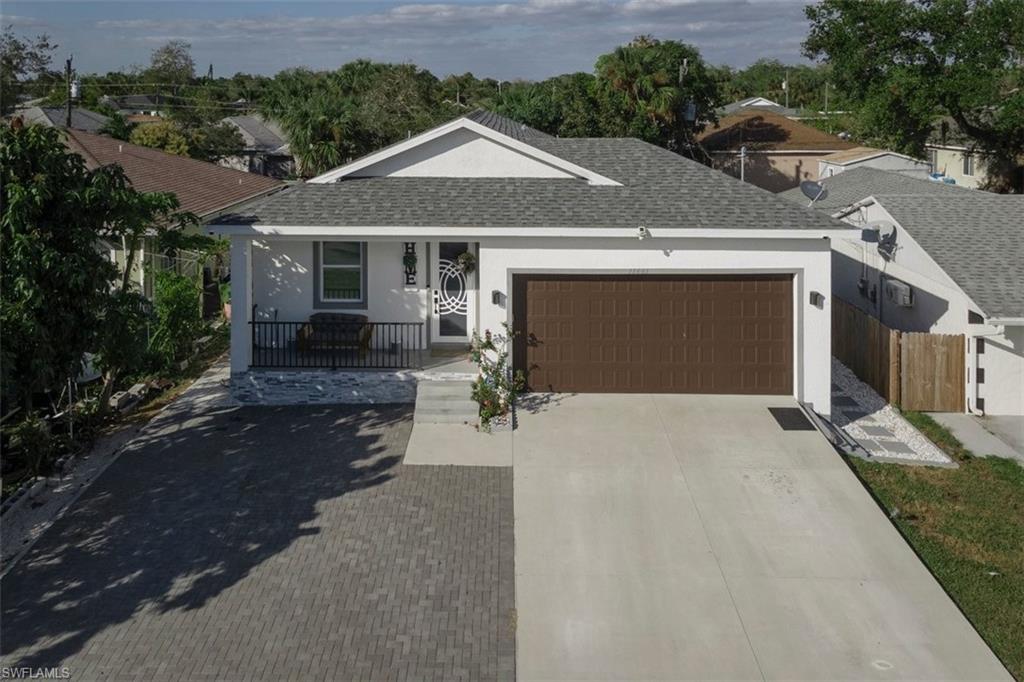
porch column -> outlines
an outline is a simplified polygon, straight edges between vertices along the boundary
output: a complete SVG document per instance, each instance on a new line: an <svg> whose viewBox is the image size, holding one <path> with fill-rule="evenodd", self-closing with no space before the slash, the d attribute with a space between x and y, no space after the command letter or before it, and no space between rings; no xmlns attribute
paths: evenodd
<svg viewBox="0 0 1024 682"><path fill-rule="evenodd" d="M249 237L232 236L230 249L231 263L231 324L230 365L232 374L247 371L251 363L251 349L252 334L249 323L252 316L251 306L252 278L252 241Z"/></svg>

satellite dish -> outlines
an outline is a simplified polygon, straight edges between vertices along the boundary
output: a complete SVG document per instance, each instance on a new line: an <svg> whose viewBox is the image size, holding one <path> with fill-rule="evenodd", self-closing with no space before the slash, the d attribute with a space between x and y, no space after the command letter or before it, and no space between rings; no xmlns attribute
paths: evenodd
<svg viewBox="0 0 1024 682"><path fill-rule="evenodd" d="M820 183L815 181L807 180L800 183L800 189L804 195L811 200L809 207L817 200L827 196L827 189Z"/></svg>
<svg viewBox="0 0 1024 682"><path fill-rule="evenodd" d="M877 250L886 260L890 260L893 256L897 248L897 233L896 226L892 223L888 221L873 221L867 225L868 228L877 232L878 236L877 245Z"/></svg>

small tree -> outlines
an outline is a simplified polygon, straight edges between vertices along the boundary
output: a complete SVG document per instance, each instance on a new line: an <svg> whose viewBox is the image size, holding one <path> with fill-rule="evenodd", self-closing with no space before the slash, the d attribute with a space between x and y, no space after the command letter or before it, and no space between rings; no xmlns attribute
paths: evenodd
<svg viewBox="0 0 1024 682"><path fill-rule="evenodd" d="M93 350L103 308L117 270L96 246L111 216L120 210L127 182L118 166L89 171L80 156L67 152L57 129L22 125L0 125L0 176L3 185L2 238L0 242L0 323L3 329L3 385L30 411L33 395L78 374L84 352Z"/></svg>
<svg viewBox="0 0 1024 682"><path fill-rule="evenodd" d="M515 336L508 323L503 323L504 334L494 335L487 329L482 336L474 331L471 343L470 359L479 366L479 375L472 385L472 399L480 405L480 424L484 430L490 430L494 420L508 415L517 396L525 387L525 375L521 370L513 373L509 365L509 342Z"/></svg>

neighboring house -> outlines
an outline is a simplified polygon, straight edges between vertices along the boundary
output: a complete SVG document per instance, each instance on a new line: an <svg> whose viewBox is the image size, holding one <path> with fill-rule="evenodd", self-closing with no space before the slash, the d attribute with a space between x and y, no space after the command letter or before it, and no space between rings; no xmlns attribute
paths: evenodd
<svg viewBox="0 0 1024 682"><path fill-rule="evenodd" d="M855 147L855 148L827 155L820 158L818 164L818 178L826 178L856 168L865 167L888 171L928 181L931 171L931 167L928 161L917 159L900 153L868 147Z"/></svg>
<svg viewBox="0 0 1024 682"><path fill-rule="evenodd" d="M501 333L506 322L515 330L511 359L514 369L528 371L529 387L536 391L765 394L793 396L826 416L830 411L830 238L845 226L666 150L632 138L577 139L552 137L494 114L474 112L272 195L209 224L210 232L231 237L233 311L231 349L232 386L273 392L288 384L307 397L329 394L331 385L355 394L368 373L308 372L308 368L416 367L432 352L465 349L474 333Z"/></svg>
<svg viewBox="0 0 1024 682"><path fill-rule="evenodd" d="M833 294L855 305L895 330L966 335L967 411L996 415L1024 415L1024 223L1024 196L998 195L861 167L821 181L826 193L813 204L812 211L829 215L859 227L872 226L860 236L833 239ZM780 195L806 207L808 199L797 189Z"/></svg>
<svg viewBox="0 0 1024 682"><path fill-rule="evenodd" d="M751 97L727 104L718 109L719 115L728 115L738 113L745 109L751 108L763 111L768 111L795 119L800 118L801 114L800 110L795 108L788 108L783 105L769 99L757 96L759 97Z"/></svg>
<svg viewBox="0 0 1024 682"><path fill-rule="evenodd" d="M144 192L171 192L177 196L181 210L193 213L203 220L209 220L246 202L283 187L283 183L273 179L225 168L211 163L166 153L162 151L125 142L109 137L72 130L67 133L66 143L69 149L81 155L90 169L116 163L120 165L135 189ZM151 240L147 239L138 255L137 264L158 264L162 259ZM151 282L144 267L136 267L133 276L146 296L151 295ZM111 258L123 266L124 260L123 244L109 244Z"/></svg>
<svg viewBox="0 0 1024 682"><path fill-rule="evenodd" d="M987 187L989 179L988 166L982 149L977 148L973 140L961 131L953 119L947 116L936 122L925 146L928 159L934 173L940 174L953 183L970 188ZM1020 159L1013 190L1024 194L1024 159Z"/></svg>
<svg viewBox="0 0 1024 682"><path fill-rule="evenodd" d="M239 115L225 118L223 122L235 127L242 136L244 143L243 154L223 159L220 164L227 167L282 179L295 175L295 166L286 135L276 123L255 115Z"/></svg>
<svg viewBox="0 0 1024 682"><path fill-rule="evenodd" d="M134 95L112 96L104 96L99 99L101 103L115 110L129 121L135 123L144 123L159 120L163 115L163 109L167 103L168 97L157 94L136 94Z"/></svg>
<svg viewBox="0 0 1024 682"><path fill-rule="evenodd" d="M67 117L66 108L62 107L33 107L16 110L14 115L22 117L25 123L45 126L62 128L66 127ZM91 133L99 133L108 122L110 117L79 107L72 107L70 128Z"/></svg>
<svg viewBox="0 0 1024 682"><path fill-rule="evenodd" d="M698 141L712 159L713 167L767 190L777 192L797 186L801 181L818 179L818 159L825 155L854 148L856 145L808 125L769 111L748 108L721 118L717 126L706 128L698 137Z"/></svg>

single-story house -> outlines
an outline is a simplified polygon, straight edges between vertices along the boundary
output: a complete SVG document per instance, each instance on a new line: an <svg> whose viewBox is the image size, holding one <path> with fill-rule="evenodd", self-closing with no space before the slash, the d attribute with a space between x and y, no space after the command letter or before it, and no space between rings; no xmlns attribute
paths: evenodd
<svg viewBox="0 0 1024 682"><path fill-rule="evenodd" d="M886 326L903 331L965 335L966 410L977 414L1024 416L1024 196L993 194L870 168L858 168L820 181L826 192L811 205L813 210L866 230L859 235L846 235L833 239L832 293L879 319ZM809 201L798 189L780 195L806 207Z"/></svg>
<svg viewBox="0 0 1024 682"><path fill-rule="evenodd" d="M169 100L167 96L156 94L131 94L129 95L111 96L105 95L100 98L100 103L116 111L130 120L137 116L150 117L160 117Z"/></svg>
<svg viewBox="0 0 1024 682"><path fill-rule="evenodd" d="M924 180L928 180L932 170L930 162L895 152L868 147L856 147L851 149L826 155L818 160L818 178L826 178L855 168L866 167L898 173Z"/></svg>
<svg viewBox="0 0 1024 682"><path fill-rule="evenodd" d="M144 192L172 192L178 199L181 210L193 213L203 221L211 220L223 212L234 210L240 205L281 188L284 184L274 179L226 168L207 162L175 155L108 137L70 129L66 134L66 143L69 149L81 155L90 169L116 163L120 165L135 189ZM162 258L156 251L151 240L146 239L137 258L133 276L147 297L152 294L152 283L143 265L159 265ZM125 255L122 244L109 244L110 257L123 266Z"/></svg>
<svg viewBox="0 0 1024 682"><path fill-rule="evenodd" d="M277 178L284 179L295 174L295 166L286 134L275 122L256 115L239 115L224 118L223 122L237 129L244 140L244 148L241 154L223 159L219 164L227 167Z"/></svg>
<svg viewBox="0 0 1024 682"><path fill-rule="evenodd" d="M772 192L778 192L797 186L801 181L818 179L818 159L825 155L854 148L855 144L801 122L792 120L783 115L756 108L747 108L721 118L717 126L706 128L697 138L699 143L709 155L715 168Z"/></svg>
<svg viewBox="0 0 1024 682"><path fill-rule="evenodd" d="M34 106L14 111L14 116L21 116L26 124L41 125L47 127L65 128L67 121L66 107L46 107ZM99 133L109 121L109 117L81 107L72 107L71 114L71 129L93 133Z"/></svg>
<svg viewBox="0 0 1024 682"><path fill-rule="evenodd" d="M949 182L968 188L982 188L987 186L989 181L988 163L985 157L984 150L978 147L973 139L962 132L952 117L946 116L936 120L925 146L927 156L934 173L940 174ZM1017 166L1012 188L1016 193L1024 193L1024 157Z"/></svg>
<svg viewBox="0 0 1024 682"><path fill-rule="evenodd" d="M465 349L474 333L502 334L505 323L512 327L512 368L526 372L531 390L550 392L608 392L773 394L793 396L824 415L830 414L830 239L846 226L664 149L630 138L578 139L553 137L488 112L474 112L252 203L244 211L210 222L210 231L231 238L232 304L231 368L233 385L252 385L273 368L274 384L309 382L311 391L324 391L331 377L306 369L414 367L424 356Z"/></svg>

